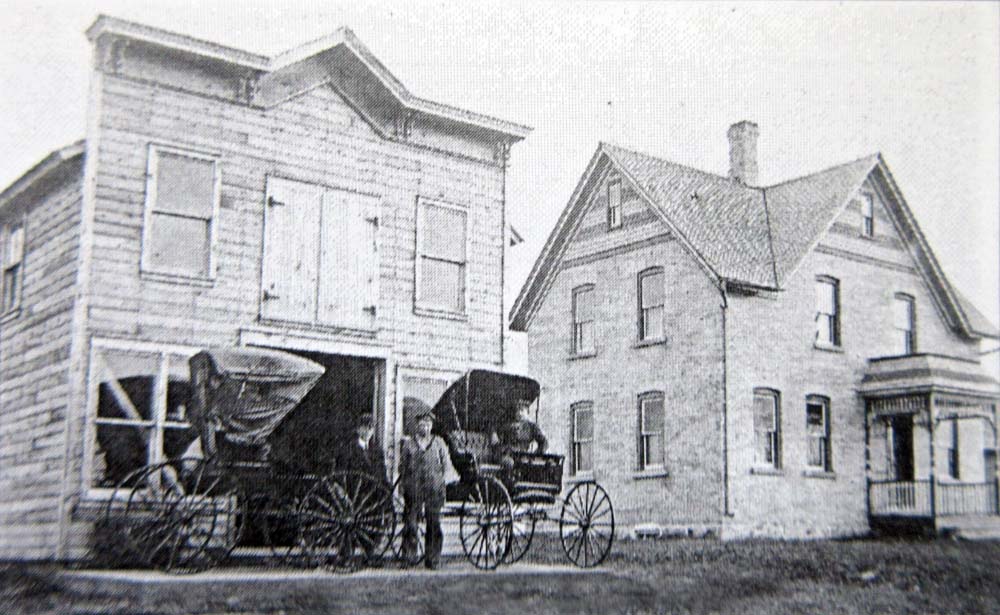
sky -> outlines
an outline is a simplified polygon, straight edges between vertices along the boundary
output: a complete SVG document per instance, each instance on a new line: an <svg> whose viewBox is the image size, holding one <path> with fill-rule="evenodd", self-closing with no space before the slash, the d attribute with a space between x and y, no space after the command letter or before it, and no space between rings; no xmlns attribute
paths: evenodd
<svg viewBox="0 0 1000 615"><path fill-rule="evenodd" d="M347 25L415 95L534 126L534 133L514 148L508 176L509 218L526 241L512 250L505 304L511 305L599 141L605 140L718 174L728 172L727 126L743 119L758 123L760 182L771 184L881 151L947 275L994 323L1000 323L1000 3L807 3L472 2L202 1L0 0L0 148L0 185L5 186L48 153L83 136L90 55L84 30L102 13L261 53L274 54Z"/></svg>

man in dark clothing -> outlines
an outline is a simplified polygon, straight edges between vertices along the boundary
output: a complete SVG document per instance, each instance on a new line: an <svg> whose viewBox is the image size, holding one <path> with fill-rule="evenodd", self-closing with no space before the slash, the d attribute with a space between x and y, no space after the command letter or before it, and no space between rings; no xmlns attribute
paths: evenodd
<svg viewBox="0 0 1000 615"><path fill-rule="evenodd" d="M373 441L374 429L374 421L372 415L367 413L360 416L356 424L353 437L339 449L335 458L335 466L337 470L362 472L378 480L384 485L388 485L387 475L384 455L377 443Z"/></svg>
<svg viewBox="0 0 1000 615"><path fill-rule="evenodd" d="M411 559L417 548L416 541L419 519L422 513L426 523L425 540L425 566L430 569L438 569L443 540L440 518L445 499L445 477L451 465L448 448L441 438L431 433L435 417L428 408L416 414L416 434L411 438L404 438L401 446L400 471L404 501L404 521L403 548L404 558Z"/></svg>
<svg viewBox="0 0 1000 615"><path fill-rule="evenodd" d="M494 456L499 459L501 468L501 477L504 483L509 483L513 481L514 459L513 452L532 452L540 454L545 453L547 449L547 439L537 425L531 419L531 403L521 399L518 403L518 416L491 436L491 443L494 448Z"/></svg>

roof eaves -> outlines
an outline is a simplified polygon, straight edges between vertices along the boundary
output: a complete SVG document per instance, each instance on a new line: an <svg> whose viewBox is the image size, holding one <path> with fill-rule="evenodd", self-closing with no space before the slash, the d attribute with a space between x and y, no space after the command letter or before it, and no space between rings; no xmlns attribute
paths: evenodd
<svg viewBox="0 0 1000 615"><path fill-rule="evenodd" d="M0 210L4 209L19 196L24 193L37 183L57 170L65 163L83 155L85 148L84 140L79 140L67 146L53 151L14 181L0 193Z"/></svg>

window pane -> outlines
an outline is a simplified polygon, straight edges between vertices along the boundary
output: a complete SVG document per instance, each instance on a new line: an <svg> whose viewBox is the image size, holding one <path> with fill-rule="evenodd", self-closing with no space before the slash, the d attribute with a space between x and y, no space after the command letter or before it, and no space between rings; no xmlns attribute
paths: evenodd
<svg viewBox="0 0 1000 615"><path fill-rule="evenodd" d="M154 214L151 219L150 244L147 249L148 261L152 269L172 272L189 275L207 277L209 272L210 236L210 222L205 220L179 217L167 214Z"/></svg>
<svg viewBox="0 0 1000 615"><path fill-rule="evenodd" d="M593 465L592 450L592 442L585 442L576 445L574 448L575 455L574 464L576 472L583 472L592 470Z"/></svg>
<svg viewBox="0 0 1000 615"><path fill-rule="evenodd" d="M465 263L466 257L466 212L454 209L424 204L422 208L421 245L421 254L452 261Z"/></svg>
<svg viewBox="0 0 1000 615"><path fill-rule="evenodd" d="M661 433L663 429L664 419L664 406L662 398L653 398L642 401L642 432L646 434L653 433Z"/></svg>
<svg viewBox="0 0 1000 615"><path fill-rule="evenodd" d="M777 414L777 400L774 396L754 394L754 431L755 463L773 466L777 465L776 453L777 449L777 430L776 426Z"/></svg>
<svg viewBox="0 0 1000 615"><path fill-rule="evenodd" d="M873 215L873 196L869 194L862 194L861 197L862 215L866 218L871 218Z"/></svg>
<svg viewBox="0 0 1000 615"><path fill-rule="evenodd" d="M662 338L664 334L663 329L663 307L655 307L643 311L642 334L642 340Z"/></svg>
<svg viewBox="0 0 1000 615"><path fill-rule="evenodd" d="M834 342L833 317L822 313L817 315L817 341L824 343L833 344Z"/></svg>
<svg viewBox="0 0 1000 615"><path fill-rule="evenodd" d="M809 403L806 408L806 417L807 433L814 435L825 435L825 407L821 404Z"/></svg>
<svg viewBox="0 0 1000 615"><path fill-rule="evenodd" d="M194 455L189 449L196 438L197 434L193 428L168 427L164 431L164 459L174 459L184 457L194 457L203 456L203 450L201 455Z"/></svg>
<svg viewBox="0 0 1000 615"><path fill-rule="evenodd" d="M421 261L421 273L417 299L419 304L430 307L459 312L464 311L464 265L424 258Z"/></svg>
<svg viewBox="0 0 1000 615"><path fill-rule="evenodd" d="M657 306L662 306L664 303L664 277L662 271L654 274L648 274L641 277L641 308L647 308Z"/></svg>
<svg viewBox="0 0 1000 615"><path fill-rule="evenodd" d="M645 454L645 458L643 461L643 466L663 465L663 440L662 435L651 435L644 437L646 447Z"/></svg>
<svg viewBox="0 0 1000 615"><path fill-rule="evenodd" d="M574 411L575 426L574 435L574 441L589 440L593 439L593 414L591 409L578 409Z"/></svg>
<svg viewBox="0 0 1000 615"><path fill-rule="evenodd" d="M586 290L576 291L573 296L574 298L574 322L585 322L593 320L594 306L593 307L594 295L592 288Z"/></svg>
<svg viewBox="0 0 1000 615"><path fill-rule="evenodd" d="M94 457L92 486L97 487L115 487L131 472L147 465L149 458L148 446L151 436L151 428L123 425L112 425L98 423L96 431L96 448Z"/></svg>
<svg viewBox="0 0 1000 615"><path fill-rule="evenodd" d="M910 330L912 325L912 303L909 299L900 297L895 299L894 304L894 311L893 316L894 322L894 326L899 329Z"/></svg>
<svg viewBox="0 0 1000 615"><path fill-rule="evenodd" d="M836 285L830 282L824 281L818 281L816 284L816 290L817 312L824 314L836 314Z"/></svg>
<svg viewBox="0 0 1000 615"><path fill-rule="evenodd" d="M754 423L755 429L763 429L770 430L774 428L775 422L775 401L773 397L768 395L757 395L754 399Z"/></svg>
<svg viewBox="0 0 1000 615"><path fill-rule="evenodd" d="M4 267L8 267L20 263L23 257L24 247L24 229L22 225L11 229L8 239L4 263Z"/></svg>
<svg viewBox="0 0 1000 615"><path fill-rule="evenodd" d="M825 467L825 456L826 438L816 437L811 437L807 439L807 465L817 467Z"/></svg>
<svg viewBox="0 0 1000 615"><path fill-rule="evenodd" d="M97 368L100 374L98 393L98 417L130 420L138 422L152 420L154 416L153 409L156 376L159 372L159 355L155 354L109 350L102 350L97 357Z"/></svg>
<svg viewBox="0 0 1000 615"><path fill-rule="evenodd" d="M156 201L155 210L208 219L212 217L215 198L215 161L199 159L170 153L159 152L157 163Z"/></svg>
<svg viewBox="0 0 1000 615"><path fill-rule="evenodd" d="M20 265L15 265L3 271L3 310L6 311L14 308L18 304L19 280Z"/></svg>

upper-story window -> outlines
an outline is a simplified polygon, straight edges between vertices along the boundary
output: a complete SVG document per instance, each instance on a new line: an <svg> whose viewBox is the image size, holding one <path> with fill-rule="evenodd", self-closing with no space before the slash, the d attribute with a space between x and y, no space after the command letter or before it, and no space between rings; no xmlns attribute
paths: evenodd
<svg viewBox="0 0 1000 615"><path fill-rule="evenodd" d="M664 464L664 397L662 392L652 392L641 395L639 399L639 435L638 450L639 470L662 468Z"/></svg>
<svg viewBox="0 0 1000 615"><path fill-rule="evenodd" d="M911 296L900 293L895 295L893 305L893 325L895 333L895 344L894 348L895 354L904 355L913 354L916 350L916 334L914 300Z"/></svg>
<svg viewBox="0 0 1000 615"><path fill-rule="evenodd" d="M830 403L827 397L815 395L811 395L806 398L806 420L807 454L806 463L808 467L828 472L832 471L830 437Z"/></svg>
<svg viewBox="0 0 1000 615"><path fill-rule="evenodd" d="M839 282L835 279L824 275L816 279L816 313L815 317L816 331L815 341L818 345L829 346L840 346L841 342L840 335L840 321Z"/></svg>
<svg viewBox="0 0 1000 615"><path fill-rule="evenodd" d="M418 204L417 223L417 256L416 307L464 315L466 310L467 226L467 211L458 207L421 199Z"/></svg>
<svg viewBox="0 0 1000 615"><path fill-rule="evenodd" d="M622 209L622 184L620 179L613 179L608 182L607 187L608 194L607 219L608 228L612 229L621 227L623 222Z"/></svg>
<svg viewBox="0 0 1000 615"><path fill-rule="evenodd" d="M581 402L571 406L572 436L572 450L571 469L573 475L591 472L593 468L593 449L594 433L593 406L591 402Z"/></svg>
<svg viewBox="0 0 1000 615"><path fill-rule="evenodd" d="M23 267L25 236L24 231L24 224L11 224L3 228L2 239L2 268L3 272L2 283L2 306L0 306L0 313L6 314L20 307L23 281Z"/></svg>
<svg viewBox="0 0 1000 615"><path fill-rule="evenodd" d="M862 235L869 238L874 236L875 229L874 210L874 195L870 193L861 193L860 196L862 219Z"/></svg>
<svg viewBox="0 0 1000 615"><path fill-rule="evenodd" d="M572 296L572 352L577 355L591 354L596 351L594 335L594 306L595 294L593 285L588 284L574 289Z"/></svg>
<svg viewBox="0 0 1000 615"><path fill-rule="evenodd" d="M755 389L753 396L754 456L754 462L757 467L775 469L781 468L780 399L778 392L770 389Z"/></svg>
<svg viewBox="0 0 1000 615"><path fill-rule="evenodd" d="M647 269L638 275L639 307L638 312L638 325L639 341L646 341L662 339L664 335L664 306L665 300L664 273L662 268Z"/></svg>
<svg viewBox="0 0 1000 615"><path fill-rule="evenodd" d="M221 176L219 170L218 157L165 146L150 145L149 152L141 269L146 272L193 278L208 279L214 277L213 243L221 193Z"/></svg>

